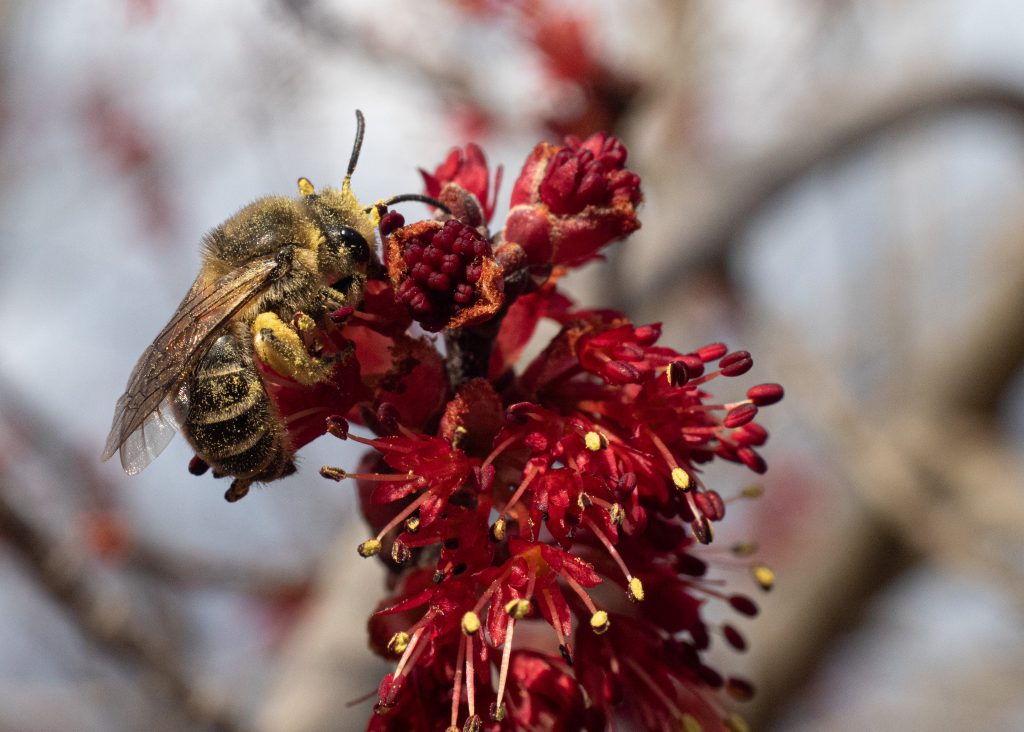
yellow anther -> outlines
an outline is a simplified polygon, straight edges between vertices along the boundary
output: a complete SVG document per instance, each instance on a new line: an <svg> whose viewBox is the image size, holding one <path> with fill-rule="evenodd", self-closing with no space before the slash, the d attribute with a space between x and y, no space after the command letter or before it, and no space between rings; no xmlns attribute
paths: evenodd
<svg viewBox="0 0 1024 732"><path fill-rule="evenodd" d="M600 635L606 632L610 626L610 621L607 612L603 610L598 610L593 613L590 619L590 626L595 633Z"/></svg>
<svg viewBox="0 0 1024 732"><path fill-rule="evenodd" d="M468 611L462 616L461 626L462 632L467 635L474 635L481 629L481 622L479 617L474 611Z"/></svg>
<svg viewBox="0 0 1024 732"><path fill-rule="evenodd" d="M507 614L514 619L520 620L526 617L529 613L531 608L531 604L528 600L522 599L516 599L508 602L504 608Z"/></svg>
<svg viewBox="0 0 1024 732"><path fill-rule="evenodd" d="M761 497L764 493L764 487L759 484L752 484L742 489L740 496L745 499L756 499Z"/></svg>
<svg viewBox="0 0 1024 732"><path fill-rule="evenodd" d="M735 544L731 548L731 552L738 557L747 557L756 553L758 549L758 545L754 542L740 542Z"/></svg>
<svg viewBox="0 0 1024 732"><path fill-rule="evenodd" d="M300 177L297 182L300 195L305 196L313 195L315 191L313 184L305 177Z"/></svg>
<svg viewBox="0 0 1024 732"><path fill-rule="evenodd" d="M400 631L393 635L388 642L387 646L388 650L394 654L400 654L404 653L408 646L410 639L408 632Z"/></svg>
<svg viewBox="0 0 1024 732"><path fill-rule="evenodd" d="M339 481L339 482L346 479L348 475L346 471L340 468L329 466L323 466L320 470L321 476L332 480Z"/></svg>
<svg viewBox="0 0 1024 732"><path fill-rule="evenodd" d="M371 557L379 553L382 547L382 543L377 539L370 539L360 544L357 550L360 555L365 558Z"/></svg>
<svg viewBox="0 0 1024 732"><path fill-rule="evenodd" d="M402 565L408 563L412 558L412 550L403 542L397 540L392 543L391 556L393 561L397 564Z"/></svg>
<svg viewBox="0 0 1024 732"><path fill-rule="evenodd" d="M639 602L644 600L644 591L642 583L639 578L635 577L629 580L627 594L630 600Z"/></svg>
<svg viewBox="0 0 1024 732"><path fill-rule="evenodd" d="M507 711L504 703L498 704L492 704L490 717L497 722L501 722L507 717Z"/></svg>
<svg viewBox="0 0 1024 732"><path fill-rule="evenodd" d="M506 533L506 520L503 518L499 518L491 527L490 533L493 540L498 541L504 540Z"/></svg>
<svg viewBox="0 0 1024 732"><path fill-rule="evenodd" d="M674 467L671 472L671 477L673 482L676 487L683 491L687 491L690 488L691 482L689 474L683 469L679 467Z"/></svg>
<svg viewBox="0 0 1024 732"><path fill-rule="evenodd" d="M617 525L621 525L625 516L624 510L620 504L616 503L611 506L609 513L611 521Z"/></svg>
<svg viewBox="0 0 1024 732"><path fill-rule="evenodd" d="M769 591L773 588L775 580L775 574L771 569L763 565L755 565L751 570L754 578L764 591Z"/></svg>
<svg viewBox="0 0 1024 732"><path fill-rule="evenodd" d="M417 533L421 525L419 517L415 516L410 516L405 522L405 527L408 532L413 533Z"/></svg>
<svg viewBox="0 0 1024 732"><path fill-rule="evenodd" d="M692 715L688 713L682 713L682 721L684 732L703 732L703 728L699 721Z"/></svg>
<svg viewBox="0 0 1024 732"><path fill-rule="evenodd" d="M588 431L585 435L585 445L588 450L593 451L597 451L605 449L608 447L608 440L604 435L594 431Z"/></svg>
<svg viewBox="0 0 1024 732"><path fill-rule="evenodd" d="M742 717L735 713L731 713L724 721L730 732L750 732L750 728L747 722Z"/></svg>

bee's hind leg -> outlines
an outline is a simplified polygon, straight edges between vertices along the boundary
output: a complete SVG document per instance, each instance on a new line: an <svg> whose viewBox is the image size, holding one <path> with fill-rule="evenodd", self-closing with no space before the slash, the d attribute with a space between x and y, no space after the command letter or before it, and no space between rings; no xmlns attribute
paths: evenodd
<svg viewBox="0 0 1024 732"><path fill-rule="evenodd" d="M245 497L248 493L253 481L247 479L237 478L232 481L230 486L224 495L225 500L231 504Z"/></svg>
<svg viewBox="0 0 1024 732"><path fill-rule="evenodd" d="M286 323L277 315L271 312L263 312L257 316L251 327L254 350L257 358L278 373L307 386L324 381L329 377L334 366L334 360L327 358L320 358L310 355L302 336L294 327Z"/></svg>

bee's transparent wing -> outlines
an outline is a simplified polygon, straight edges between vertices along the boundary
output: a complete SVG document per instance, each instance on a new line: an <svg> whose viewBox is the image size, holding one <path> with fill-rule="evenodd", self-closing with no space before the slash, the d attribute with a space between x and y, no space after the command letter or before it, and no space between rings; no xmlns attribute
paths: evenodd
<svg viewBox="0 0 1024 732"><path fill-rule="evenodd" d="M142 424L123 441L119 448L120 463L127 474L133 475L141 471L163 451L180 428L182 422L187 414L187 404L181 405L175 400L167 398L143 420ZM183 393L187 391L184 384L179 391ZM118 409L122 406L119 400Z"/></svg>
<svg viewBox="0 0 1024 732"><path fill-rule="evenodd" d="M133 370L124 393L118 400L102 459L107 459L119 451L122 465L130 475L140 472L165 448L188 412L187 381L218 334L218 330L243 308L261 295L278 275L279 264L273 256L252 261L208 284L197 279L169 322L141 357Z"/></svg>

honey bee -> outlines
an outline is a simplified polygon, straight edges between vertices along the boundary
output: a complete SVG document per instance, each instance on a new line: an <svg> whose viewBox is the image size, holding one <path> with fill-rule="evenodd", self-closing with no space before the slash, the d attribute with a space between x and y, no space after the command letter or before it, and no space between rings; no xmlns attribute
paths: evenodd
<svg viewBox="0 0 1024 732"><path fill-rule="evenodd" d="M248 205L206 235L202 247L202 266L196 279L168 323L139 359L117 404L102 459L109 459L116 451L127 474L137 474L159 455L179 429L200 459L213 468L215 475L235 477L224 498L233 502L245 496L252 483L271 481L295 472L294 453L281 419L266 391L255 358L301 384L312 385L330 377L335 363L332 357L313 356L306 347L301 326L340 307L360 305L368 273L379 264L373 247L375 226L384 207L400 201L417 200L445 209L438 201L414 194L396 196L365 209L351 191L350 182L357 163L365 130L364 116L357 110L357 133L342 188L316 190L306 178L298 179L299 199L277 196L262 198Z"/></svg>

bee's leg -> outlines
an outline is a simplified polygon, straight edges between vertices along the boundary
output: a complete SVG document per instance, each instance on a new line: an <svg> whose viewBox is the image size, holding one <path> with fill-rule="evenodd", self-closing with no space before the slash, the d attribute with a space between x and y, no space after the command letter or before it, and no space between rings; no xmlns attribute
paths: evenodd
<svg viewBox="0 0 1024 732"><path fill-rule="evenodd" d="M225 500L231 503L235 502L245 497L248 493L251 485L253 481L245 479L236 478L225 493Z"/></svg>
<svg viewBox="0 0 1024 732"><path fill-rule="evenodd" d="M257 316L251 327L255 354L259 359L280 374L306 385L322 382L330 376L334 366L333 360L311 356L300 333L272 312L264 312Z"/></svg>
<svg viewBox="0 0 1024 732"><path fill-rule="evenodd" d="M324 288L325 300L331 309L347 306L358 307L362 300L367 278L365 274L357 272L349 276L341 279L333 285Z"/></svg>

